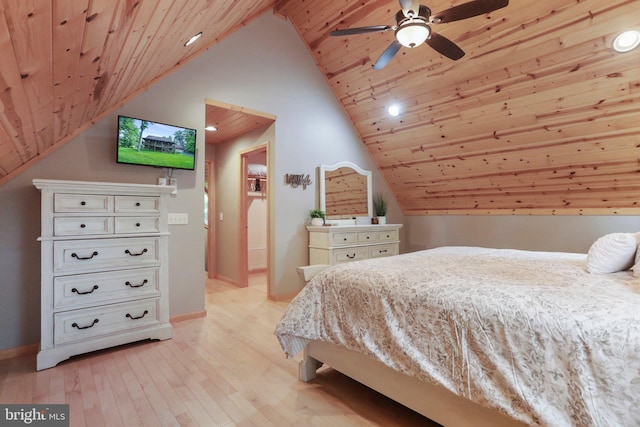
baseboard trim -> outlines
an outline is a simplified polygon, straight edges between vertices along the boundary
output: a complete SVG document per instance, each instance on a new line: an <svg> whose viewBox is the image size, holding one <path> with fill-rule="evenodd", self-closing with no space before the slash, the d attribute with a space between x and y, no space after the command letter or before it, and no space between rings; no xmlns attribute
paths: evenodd
<svg viewBox="0 0 640 427"><path fill-rule="evenodd" d="M32 354L36 354L39 347L39 343L34 343L36 344L31 344L9 349L4 350L0 350L0 360L5 360L13 358L20 356Z"/></svg>
<svg viewBox="0 0 640 427"><path fill-rule="evenodd" d="M240 286L239 282L233 280L224 276L218 275L217 274L214 276L216 280L219 280L235 286L237 287L241 287Z"/></svg>
<svg viewBox="0 0 640 427"><path fill-rule="evenodd" d="M283 301L289 301L293 299L300 291L300 290L294 292L285 294L277 295L268 295L268 299L274 301L282 302Z"/></svg>
<svg viewBox="0 0 640 427"><path fill-rule="evenodd" d="M206 317L208 313L204 309L203 311L178 315L170 318L170 323L175 323L187 320L189 320L197 318Z"/></svg>

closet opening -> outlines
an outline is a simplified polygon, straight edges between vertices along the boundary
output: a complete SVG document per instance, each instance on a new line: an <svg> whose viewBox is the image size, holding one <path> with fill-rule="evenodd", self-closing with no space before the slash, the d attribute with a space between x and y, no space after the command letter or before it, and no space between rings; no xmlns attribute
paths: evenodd
<svg viewBox="0 0 640 427"><path fill-rule="evenodd" d="M268 265L269 245L269 201L268 194L269 188L268 161L269 142L244 150L240 154L240 159L242 175L241 179L240 196L241 203L240 210L240 286L248 286L253 283L262 284L266 279L267 289L267 295L269 295Z"/></svg>

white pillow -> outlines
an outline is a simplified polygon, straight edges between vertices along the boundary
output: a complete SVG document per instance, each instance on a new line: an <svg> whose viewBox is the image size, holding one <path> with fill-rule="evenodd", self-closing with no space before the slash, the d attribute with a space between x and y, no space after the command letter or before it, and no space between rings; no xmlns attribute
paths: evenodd
<svg viewBox="0 0 640 427"><path fill-rule="evenodd" d="M638 248L635 255L634 264L631 268L635 277L640 277L640 248ZM640 234L640 233L636 233L636 235Z"/></svg>
<svg viewBox="0 0 640 427"><path fill-rule="evenodd" d="M634 263L638 245L635 234L631 233L612 233L601 237L594 242L588 251L586 268L591 273L604 274L622 271L630 269ZM640 272L640 265L637 270Z"/></svg>

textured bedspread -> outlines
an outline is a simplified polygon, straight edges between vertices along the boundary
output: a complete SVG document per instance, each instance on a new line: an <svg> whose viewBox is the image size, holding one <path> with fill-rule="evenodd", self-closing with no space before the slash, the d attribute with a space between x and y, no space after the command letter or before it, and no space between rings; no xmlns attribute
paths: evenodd
<svg viewBox="0 0 640 427"><path fill-rule="evenodd" d="M485 406L492 407L530 425L559 426L640 426L640 281L627 272L604 275L588 274L585 269L586 255L463 247L446 247L385 258L337 265L317 275L292 302L275 332L286 354L293 357L307 340L319 340L337 344L372 357L400 372L442 385L453 392Z"/></svg>

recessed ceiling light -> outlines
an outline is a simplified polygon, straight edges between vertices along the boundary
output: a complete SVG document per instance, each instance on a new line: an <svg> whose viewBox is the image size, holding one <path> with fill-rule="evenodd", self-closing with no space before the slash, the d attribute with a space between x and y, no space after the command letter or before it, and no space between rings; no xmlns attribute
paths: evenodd
<svg viewBox="0 0 640 427"><path fill-rule="evenodd" d="M184 45L185 47L190 45L200 38L201 37L203 33L201 31L190 38Z"/></svg>
<svg viewBox="0 0 640 427"><path fill-rule="evenodd" d="M389 106L387 110L390 115L396 117L394 116L398 116L400 113L400 109L397 104L396 106L395 104L390 106Z"/></svg>
<svg viewBox="0 0 640 427"><path fill-rule="evenodd" d="M634 49L640 45L640 31L630 30L632 31L626 31L622 33L616 37L613 43L613 48L618 52L626 52L630 51Z"/></svg>
<svg viewBox="0 0 640 427"><path fill-rule="evenodd" d="M210 126L206 126L205 129L207 131L216 131L218 130L217 127L216 127L212 125L208 125Z"/></svg>

